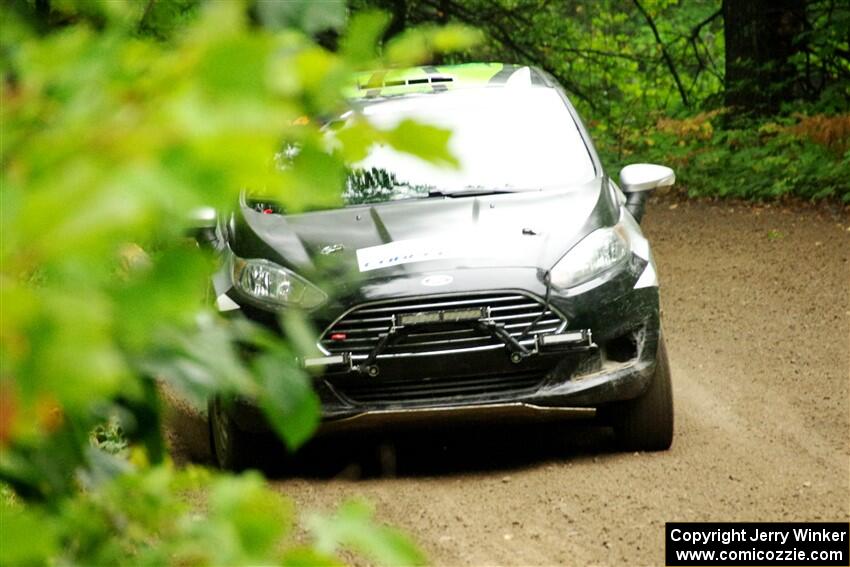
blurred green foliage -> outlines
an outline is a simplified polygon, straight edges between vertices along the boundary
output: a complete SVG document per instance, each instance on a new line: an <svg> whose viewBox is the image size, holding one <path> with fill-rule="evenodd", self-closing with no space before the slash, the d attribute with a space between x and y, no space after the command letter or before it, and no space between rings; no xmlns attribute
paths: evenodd
<svg viewBox="0 0 850 567"><path fill-rule="evenodd" d="M299 346L251 323L221 319L209 303L208 286L216 261L189 238L191 211L206 205L227 211L243 188L275 196L289 211L338 204L346 162L378 140L431 161L451 163L445 131L408 122L386 132L361 121L331 144L316 116L332 116L347 109L342 93L358 70L417 61L433 52L468 48L478 35L461 26L412 30L379 50L378 43L388 19L377 13L358 14L344 30L346 7L339 2L89 2L17 0L2 6L2 97L0 287L0 476L4 489L0 551L0 564L335 564L339 548L350 548L379 563L420 563L423 557L403 535L373 523L370 509L352 503L330 517L311 519L308 540L286 540L295 519L292 507L254 475L235 477L197 469L175 470L165 456L156 380L162 380L199 407L214 395L257 398L270 424L291 449L310 438L319 420L318 403L307 377L294 361ZM274 157L286 141L302 149L282 171ZM340 35L338 52L321 47L308 34L329 32ZM243 347L260 352L247 363L239 354Z"/></svg>
<svg viewBox="0 0 850 567"><path fill-rule="evenodd" d="M204 468L191 467L176 471L165 465L130 474L123 474L95 490L82 491L75 498L65 500L58 509L48 511L39 507L16 505L3 507L3 528L0 532L0 563L7 565L38 565L47 563L97 565L251 565L276 563L282 565L341 565L336 553L348 548L379 564L408 565L423 563L422 554L398 531L374 522L372 509L364 503L353 501L345 504L332 514L311 514L304 523L308 537L299 536L295 531L296 515L292 503L269 487L258 473L245 473L238 477L212 473Z"/></svg>

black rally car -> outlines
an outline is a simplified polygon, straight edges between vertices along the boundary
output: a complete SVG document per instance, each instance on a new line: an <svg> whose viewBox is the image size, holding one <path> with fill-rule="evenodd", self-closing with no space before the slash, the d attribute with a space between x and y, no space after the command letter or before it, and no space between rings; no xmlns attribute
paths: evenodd
<svg viewBox="0 0 850 567"><path fill-rule="evenodd" d="M458 169L440 168L379 145L353 169L344 191L345 207L290 215L273 204L244 196L235 215L218 226L226 260L216 283L218 308L276 327L281 310L303 310L318 330L315 353L301 362L313 370L326 426L342 427L413 418L441 420L455 416L497 419L502 415L543 414L602 418L612 424L625 449L662 450L670 446L673 433L673 407L667 355L660 329L658 280L650 247L639 226L648 189L674 184L674 171L662 166L636 163L620 171L620 188L605 173L588 134L564 92L550 76L533 68L492 63L390 71L363 78L351 100L353 109L383 127L407 118L452 129L451 150L461 163ZM265 424L250 400L214 401L210 411L212 442L221 466L244 467L255 435Z"/></svg>

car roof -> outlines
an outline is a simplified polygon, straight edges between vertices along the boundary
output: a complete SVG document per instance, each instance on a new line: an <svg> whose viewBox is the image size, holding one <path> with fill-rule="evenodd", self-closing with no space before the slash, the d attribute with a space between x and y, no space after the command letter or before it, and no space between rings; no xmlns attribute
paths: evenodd
<svg viewBox="0 0 850 567"><path fill-rule="evenodd" d="M535 85L550 87L555 86L546 75L534 67L502 63L470 63L457 65L424 66L399 69L386 69L359 73L355 76L354 85L346 94L349 99L365 99L389 97L411 94L424 94L465 88L500 87L519 85Z"/></svg>

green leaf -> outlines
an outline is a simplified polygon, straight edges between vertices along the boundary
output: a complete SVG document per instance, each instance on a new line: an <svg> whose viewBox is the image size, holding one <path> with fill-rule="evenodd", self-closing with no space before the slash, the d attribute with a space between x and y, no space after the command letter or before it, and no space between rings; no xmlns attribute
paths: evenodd
<svg viewBox="0 0 850 567"><path fill-rule="evenodd" d="M385 133L385 138L396 150L412 154L426 161L440 165L458 167L460 162L449 152L448 143L452 134L450 130L420 123L405 118L396 127Z"/></svg>
<svg viewBox="0 0 850 567"><path fill-rule="evenodd" d="M12 566L45 565L54 557L59 548L54 527L49 518L34 510L9 505L4 502L0 504L0 517L2 517L2 529L0 529L0 564Z"/></svg>
<svg viewBox="0 0 850 567"><path fill-rule="evenodd" d="M420 550L405 536L397 530L374 523L374 512L370 506L362 502L351 501L342 505L332 517L312 516L307 523L316 540L316 548L323 553L334 553L338 547L347 547L362 553L381 564L392 565L424 565L424 557Z"/></svg>
<svg viewBox="0 0 850 567"><path fill-rule="evenodd" d="M434 50L440 53L448 53L467 50L477 45L483 41L484 37L483 33L478 29L467 26L456 24L449 24L445 26L437 28L432 32L431 41Z"/></svg>
<svg viewBox="0 0 850 567"><path fill-rule="evenodd" d="M319 551L309 548L295 548L286 551L281 560L282 567L343 567L344 564L336 558L319 552Z"/></svg>
<svg viewBox="0 0 850 567"><path fill-rule="evenodd" d="M253 367L262 387L259 399L264 414L275 431L292 451L296 449L310 438L318 426L320 419L320 403L308 376L304 371L294 364L291 358L280 353L263 353L254 362Z"/></svg>
<svg viewBox="0 0 850 567"><path fill-rule="evenodd" d="M304 313L293 311L284 313L281 320L287 338L288 338L291 348L300 356L305 356L318 354L315 338L317 335L316 331L311 323Z"/></svg>
<svg viewBox="0 0 850 567"><path fill-rule="evenodd" d="M197 248L181 247L165 250L157 254L153 260L139 246L127 245L121 251L121 262L127 266L125 273L129 280L115 291L114 298L119 310L117 314L118 334L123 346L136 353L148 346L161 322L166 321L179 325L189 325L193 323L201 304L201 297L208 287L212 271L210 261L202 255Z"/></svg>
<svg viewBox="0 0 850 567"><path fill-rule="evenodd" d="M323 208L336 206L340 204L346 173L344 165L341 159L328 153L317 147L313 143L309 143L302 148L292 163L291 168L284 171L280 199L288 205L290 210L296 211L312 208Z"/></svg>
<svg viewBox="0 0 850 567"><path fill-rule="evenodd" d="M346 16L346 6L344 0L285 0L257 0L256 8L260 19L264 26L274 30L286 28L294 28L302 30L308 34L312 34L326 30L337 30L345 24Z"/></svg>
<svg viewBox="0 0 850 567"><path fill-rule="evenodd" d="M367 120L354 120L334 133L335 138L341 143L341 154L346 163L355 163L364 159L373 143L382 136L381 132L373 127Z"/></svg>
<svg viewBox="0 0 850 567"><path fill-rule="evenodd" d="M243 96L256 99L264 90L267 61L271 43L262 35L227 38L211 46L207 51L199 69L201 84L206 90L205 94L216 96Z"/></svg>
<svg viewBox="0 0 850 567"><path fill-rule="evenodd" d="M427 62L430 58L432 54L428 40L428 35L420 30L406 30L388 42L385 52L388 63L392 66L409 66L418 65Z"/></svg>
<svg viewBox="0 0 850 567"><path fill-rule="evenodd" d="M390 19L388 15L379 11L367 11L355 14L352 18L346 32L340 43L340 52L350 63L356 66L362 66L366 64L372 64L378 57L378 49L379 42L389 23Z"/></svg>
<svg viewBox="0 0 850 567"><path fill-rule="evenodd" d="M237 351L228 322L215 319L209 313L199 317L195 327L160 326L156 340L147 354L139 360L139 366L149 375L166 381L196 407L203 407L211 396L217 393L240 394L248 397L257 395L258 387L254 378Z"/></svg>
<svg viewBox="0 0 850 567"><path fill-rule="evenodd" d="M480 43L484 37L481 32L470 27L456 24L452 24L441 27L424 27L408 29L388 42L386 49L386 60L392 66L411 66L426 63L436 53L447 53L466 50Z"/></svg>
<svg viewBox="0 0 850 567"><path fill-rule="evenodd" d="M220 478L213 483L209 499L212 519L231 524L236 530L238 539L245 554L250 557L268 557L270 551L291 528L293 514L291 504L280 495L269 488L259 474L252 472L236 478Z"/></svg>

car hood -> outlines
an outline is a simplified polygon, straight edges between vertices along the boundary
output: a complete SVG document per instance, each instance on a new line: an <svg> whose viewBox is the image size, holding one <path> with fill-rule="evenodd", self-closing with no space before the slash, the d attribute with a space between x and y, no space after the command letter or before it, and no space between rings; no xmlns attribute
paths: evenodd
<svg viewBox="0 0 850 567"><path fill-rule="evenodd" d="M530 267L547 270L578 240L597 225L594 213L601 205L602 179L598 178L583 185L562 189L468 197L415 199L291 215L263 214L243 204L237 216L230 244L233 252L242 257L261 257L269 259L309 276L356 273L361 280L469 268Z"/></svg>

